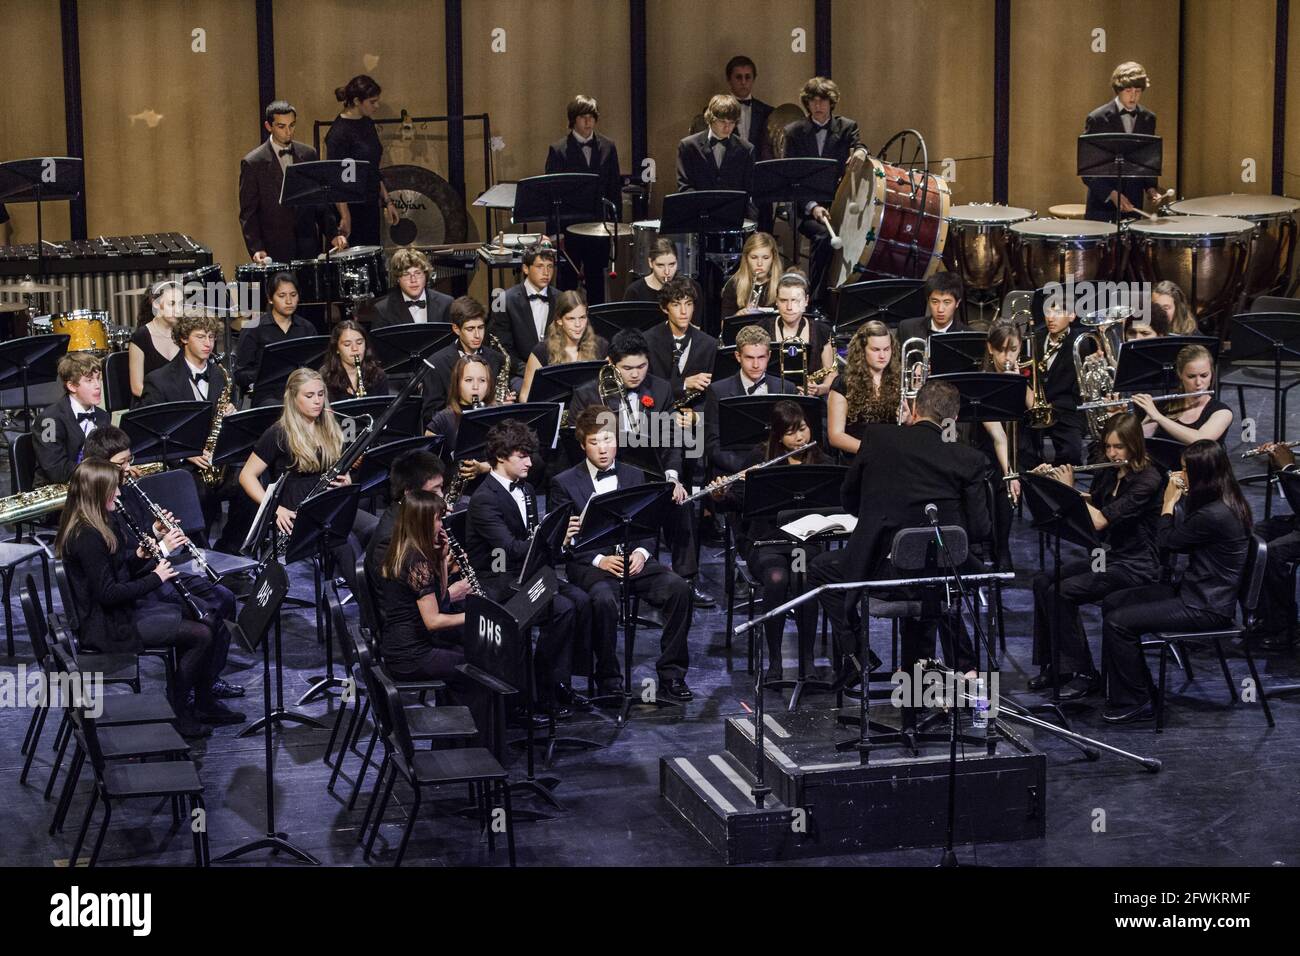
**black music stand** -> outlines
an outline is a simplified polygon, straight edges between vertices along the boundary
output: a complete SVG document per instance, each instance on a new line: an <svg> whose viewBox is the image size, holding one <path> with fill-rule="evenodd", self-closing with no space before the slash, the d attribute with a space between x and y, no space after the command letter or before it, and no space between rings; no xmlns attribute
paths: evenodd
<svg viewBox="0 0 1300 956"><path fill-rule="evenodd" d="M917 279L896 278L864 281L842 285L839 289L836 302L834 330L836 339L849 337L866 321L876 319L895 329L902 320L926 315L927 307L923 292L925 281Z"/></svg>
<svg viewBox="0 0 1300 956"><path fill-rule="evenodd" d="M1139 179L1157 179L1161 173L1162 161L1162 138L1156 135L1119 133L1080 134L1077 141L1077 173L1086 183L1091 179L1113 180L1117 195L1115 205L1116 250L1123 248L1121 199L1124 180ZM1117 255L1115 269L1120 270Z"/></svg>
<svg viewBox="0 0 1300 956"><path fill-rule="evenodd" d="M261 437L281 416L283 408L275 406L265 406L238 411L224 418L221 433L218 438L212 461L214 468L245 461Z"/></svg>
<svg viewBox="0 0 1300 956"><path fill-rule="evenodd" d="M581 222L603 219L599 176L594 173L557 173L526 178L517 183L511 219L515 223L545 221L548 236L555 236L558 250L575 273L579 271L567 253L566 245L566 226Z"/></svg>
<svg viewBox="0 0 1300 956"><path fill-rule="evenodd" d="M628 329L644 332L665 321L666 317L656 302L642 301L617 301L602 303L588 307L588 316L596 333L611 341L618 332Z"/></svg>
<svg viewBox="0 0 1300 956"><path fill-rule="evenodd" d="M1124 342L1120 348L1112 391L1119 393L1135 393L1144 392L1155 395L1171 393L1178 390L1179 385L1175 363L1178 352L1187 345L1197 344L1206 347L1216 359L1219 351L1219 339L1203 336L1168 336Z"/></svg>
<svg viewBox="0 0 1300 956"><path fill-rule="evenodd" d="M349 204L360 204L368 202L367 193L371 191L378 174L376 168L368 161L348 159L293 163L285 169L280 200L281 206L294 207L344 203ZM334 302L334 282L326 282L326 304L325 321L328 328ZM332 243L325 242L326 275L332 274L331 258Z"/></svg>
<svg viewBox="0 0 1300 956"><path fill-rule="evenodd" d="M791 227L792 246L789 262L798 262L797 252L800 222L803 218L803 206L811 200L828 206L836 192L840 176L839 166L833 158L793 157L762 161L755 164L753 172L752 201L756 207L785 202L792 204Z"/></svg>
<svg viewBox="0 0 1300 956"><path fill-rule="evenodd" d="M575 552L611 543L619 547L623 555L631 557L631 541L634 536L657 537L667 521L668 508L672 507L672 483L654 482L591 496L583 510L581 525L570 547ZM615 724L620 727L625 725L634 702L631 681L636 623L632 615L629 562L625 560L620 585L621 614L624 632L624 684L620 713ZM642 705L658 707L674 706L655 694L649 701L641 700ZM593 702L608 698L595 697Z"/></svg>
<svg viewBox="0 0 1300 956"><path fill-rule="evenodd" d="M1061 673L1059 640L1061 632L1061 542L1066 540L1090 552L1102 546L1084 499L1078 490L1051 477L1030 472L1021 476L1024 497L1033 520L1031 528L1051 537L1054 558L1053 579L1054 600L1051 651L1052 674L1050 704L1026 707L1030 713L1041 712L1054 714L1068 730L1059 694Z"/></svg>
<svg viewBox="0 0 1300 956"><path fill-rule="evenodd" d="M381 492L388 481L392 465L396 458L410 451L427 451L440 456L443 450L443 441L442 437L417 435L413 437L399 438L368 449L363 457L353 482L360 490L361 496L366 497Z"/></svg>
<svg viewBox="0 0 1300 956"><path fill-rule="evenodd" d="M778 394L730 396L719 401L719 431L724 449L749 451L765 440L770 430L772 407L780 401L791 401L800 406L810 429L810 440L821 444L824 440L822 428L822 410L825 404L816 397L782 393Z"/></svg>
<svg viewBox="0 0 1300 956"><path fill-rule="evenodd" d="M1149 457L1165 472L1182 470L1182 455L1187 446L1174 439L1154 436L1146 439L1146 447Z"/></svg>
<svg viewBox="0 0 1300 956"><path fill-rule="evenodd" d="M1243 313L1234 317L1228 335L1232 363L1236 365L1243 361L1273 366L1273 442L1281 442L1284 437L1284 390L1282 372L1284 361L1294 377L1300 373L1300 318L1291 313ZM1271 517L1271 509L1274 469L1270 456L1266 486L1265 518ZM1294 378L1287 388L1296 384Z"/></svg>
<svg viewBox="0 0 1300 956"><path fill-rule="evenodd" d="M462 415L453 454L457 458L479 458L486 453L487 435L491 428L507 420L517 420L534 431L537 435L542 448L554 448L559 429L562 406L554 402L518 403L467 410Z"/></svg>
<svg viewBox="0 0 1300 956"><path fill-rule="evenodd" d="M719 382L731 376L739 374L740 369L735 345L723 345L717 349L713 371L712 382Z"/></svg>
<svg viewBox="0 0 1300 956"><path fill-rule="evenodd" d="M534 374L528 397L528 404L543 403L558 403L566 408L571 402L574 391L596 380L600 368L608 364L604 359L578 362L557 364L541 367Z"/></svg>
<svg viewBox="0 0 1300 956"><path fill-rule="evenodd" d="M719 339L720 343L724 345L734 347L737 334L741 328L751 325L761 326L763 322L769 318L774 318L780 314L775 309L762 309L744 314L737 314L725 317L722 321Z"/></svg>
<svg viewBox="0 0 1300 956"><path fill-rule="evenodd" d="M374 348L376 359L390 379L414 375L424 359L456 341L456 335L449 321L426 323L405 323L373 329L369 333L369 339Z"/></svg>
<svg viewBox="0 0 1300 956"><path fill-rule="evenodd" d="M408 397L386 423L381 434L376 437L386 437L390 440L422 435L421 408L419 402ZM367 415L376 420L391 406L395 404L395 396L385 394L346 399L331 404L331 410L343 418L359 418Z"/></svg>
<svg viewBox="0 0 1300 956"><path fill-rule="evenodd" d="M743 226L748 204L748 196L743 192L735 190L706 190L674 193L664 197L659 235L694 234L698 237L715 232L739 232ZM710 259L710 254L701 256L701 275L697 277L702 288L702 302L708 306L702 315L697 311L696 321L706 332L717 335L719 314L714 311L720 301L721 284L720 277L721 267L711 270L704 268L703 263ZM700 248L705 248L704 240L697 238Z"/></svg>
<svg viewBox="0 0 1300 956"><path fill-rule="evenodd" d="M794 520L805 514L843 512L840 490L848 469L843 465L780 465L754 470L746 477L742 510L743 522L770 516L779 522ZM812 650L799 635L797 678L762 684L764 640L759 640L758 670L760 685L779 690L792 689L788 710L795 711L805 690L833 692L832 682L808 676L808 654ZM804 541L788 537L780 540L754 542L755 546L765 544L788 543L796 547L814 540L825 540L834 534L813 535ZM791 589L801 594L806 588L805 572L798 572Z"/></svg>
<svg viewBox="0 0 1300 956"><path fill-rule="evenodd" d="M261 349L255 379L250 391L254 404L282 403L284 389L290 375L299 368L317 369L321 365L329 343L329 337L321 335L300 337L267 344ZM260 401L267 394L273 397L268 401Z"/></svg>
<svg viewBox="0 0 1300 956"><path fill-rule="evenodd" d="M51 334L18 338L0 344L0 389L18 386L23 392L23 407L28 433L32 430L33 417L30 402L30 386L58 381L57 368L59 360L66 354L70 336L66 334Z"/></svg>
<svg viewBox="0 0 1300 956"><path fill-rule="evenodd" d="M986 352L987 333L981 331L955 332L931 335L928 339L930 352L929 377L960 373L977 372L981 370Z"/></svg>
<svg viewBox="0 0 1300 956"><path fill-rule="evenodd" d="M37 157L0 163L0 203L15 203L34 202L36 206L38 242L36 278L38 282L44 277L43 203L48 201L75 200L82 194L84 180L83 160L77 157Z"/></svg>
<svg viewBox="0 0 1300 956"><path fill-rule="evenodd" d="M270 641L266 639L268 630L274 626L277 632L277 649L278 653L279 612L290 585L285 570L278 562L272 561L263 567L256 579L249 598L235 622L226 621L228 628L244 647L251 651L261 644L264 670L263 689L264 715L259 722L264 736L265 816L265 835L217 858L212 862L231 862L246 854L265 849L275 852L285 852L301 863L319 866L320 860L289 842L287 833L279 830L276 823L272 718L275 713L272 703Z"/></svg>
<svg viewBox="0 0 1300 956"><path fill-rule="evenodd" d="M124 413L118 423L130 438L134 463L140 464L194 457L202 455L212 425L213 405L206 401L171 402L137 408Z"/></svg>

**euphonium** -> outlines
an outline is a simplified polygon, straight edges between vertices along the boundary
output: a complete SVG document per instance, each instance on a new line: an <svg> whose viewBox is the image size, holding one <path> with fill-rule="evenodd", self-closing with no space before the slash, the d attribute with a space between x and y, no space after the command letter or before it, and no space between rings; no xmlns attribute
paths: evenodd
<svg viewBox="0 0 1300 956"><path fill-rule="evenodd" d="M213 420L207 440L204 447L204 455L211 464L224 423L224 410L230 402L233 385L233 377L229 369L223 369L225 376L225 384L215 407ZM199 471L203 481L209 488L220 484L225 474L225 467L218 468L210 464Z"/></svg>
<svg viewBox="0 0 1300 956"><path fill-rule="evenodd" d="M60 510L65 506L68 489L68 484L51 484L26 492L17 493L0 499L0 525L18 524ZM163 472L164 466L163 462L154 462L141 466L137 469L141 476Z"/></svg>
<svg viewBox="0 0 1300 956"><path fill-rule="evenodd" d="M913 337L904 342L901 350L902 392L904 398L910 401L914 399L929 376L929 338Z"/></svg>
<svg viewBox="0 0 1300 956"><path fill-rule="evenodd" d="M1104 400L1113 390L1125 324L1133 315L1132 309L1123 306L1082 314L1078 320L1087 330L1076 337L1073 347L1073 355L1082 403L1081 407ZM1086 418L1089 431L1094 439L1100 440L1105 422L1110 415L1102 408L1089 408ZM1085 356L1082 348L1086 342L1094 342L1094 350Z"/></svg>

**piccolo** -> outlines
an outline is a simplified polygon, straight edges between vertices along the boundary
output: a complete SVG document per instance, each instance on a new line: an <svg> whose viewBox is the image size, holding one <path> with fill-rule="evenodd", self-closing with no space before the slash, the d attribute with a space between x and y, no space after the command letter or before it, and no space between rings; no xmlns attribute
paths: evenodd
<svg viewBox="0 0 1300 956"><path fill-rule="evenodd" d="M1245 460L1257 457L1267 456L1269 452L1264 445L1261 445L1246 451L1241 454L1241 459ZM1300 447L1300 440L1296 441L1270 443L1270 447L1275 447L1291 449Z"/></svg>
<svg viewBox="0 0 1300 956"><path fill-rule="evenodd" d="M1132 397L1118 399L1090 402L1078 405L1077 410L1084 411L1131 405L1133 401ZM1199 391L1183 392L1152 396L1152 401L1157 403L1179 399L1203 396L1213 394L1213 390L1197 390Z"/></svg>
<svg viewBox="0 0 1300 956"><path fill-rule="evenodd" d="M1112 468L1121 467L1127 464L1127 460L1120 460L1118 461L1110 461L1089 465L1074 467L1074 474L1095 472ZM1018 480L1030 473L1013 473L1002 476L1004 481Z"/></svg>
<svg viewBox="0 0 1300 956"><path fill-rule="evenodd" d="M686 504L698 499L712 492L744 479L749 472L764 468L801 454L816 445L817 441L811 441L795 449L763 462L754 465L733 474L717 479L699 491L687 497L681 504Z"/></svg>

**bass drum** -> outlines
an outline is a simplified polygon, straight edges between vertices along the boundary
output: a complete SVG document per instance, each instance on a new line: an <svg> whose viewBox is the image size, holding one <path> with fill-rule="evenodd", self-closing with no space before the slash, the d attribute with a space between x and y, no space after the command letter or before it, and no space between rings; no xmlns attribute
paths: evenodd
<svg viewBox="0 0 1300 956"><path fill-rule="evenodd" d="M635 261L634 271L641 276L649 274L649 252L659 235L660 219L638 221L632 223ZM691 234L664 236L674 243L677 249L678 274L694 277L699 277L699 252L696 235Z"/></svg>
<svg viewBox="0 0 1300 956"><path fill-rule="evenodd" d="M894 166L873 157L855 174L843 176L830 211L843 245L834 262L834 285L881 278L925 279L938 268L947 239L950 193L947 182L935 174Z"/></svg>
<svg viewBox="0 0 1300 956"><path fill-rule="evenodd" d="M949 214L949 231L942 258L947 269L959 274L968 290L989 291L1001 287L1010 272L1009 242L1009 226L1033 218L1034 213L1026 209L991 203L980 203L951 207Z"/></svg>
<svg viewBox="0 0 1300 956"><path fill-rule="evenodd" d="M1012 259L1018 282L1023 288L1039 289L1050 284L1076 283L1106 278L1113 276L1116 259L1114 224L1099 221L1043 218L1023 221L1010 225Z"/></svg>
<svg viewBox="0 0 1300 956"><path fill-rule="evenodd" d="M1224 217L1238 219L1253 223L1257 228L1253 238L1245 286L1246 295L1250 298L1271 293L1284 294L1293 272L1297 229L1296 212L1300 207L1300 200L1271 195L1229 194L1181 200L1168 205L1169 212L1179 216Z"/></svg>
<svg viewBox="0 0 1300 956"><path fill-rule="evenodd" d="M606 289L606 301L618 301L622 299L631 277L635 255L635 245L633 229L630 224L609 222L587 222L570 225L566 230L569 235L600 240L606 243L607 251L612 240L613 254L612 274L605 277Z"/></svg>

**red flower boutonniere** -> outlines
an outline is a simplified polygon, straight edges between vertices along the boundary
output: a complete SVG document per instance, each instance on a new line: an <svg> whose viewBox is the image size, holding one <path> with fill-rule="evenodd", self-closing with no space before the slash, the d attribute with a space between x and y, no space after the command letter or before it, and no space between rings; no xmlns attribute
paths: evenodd
<svg viewBox="0 0 1300 956"><path fill-rule="evenodd" d="M648 410L653 409L655 402L652 396L648 395L642 395L640 398L640 402L643 407Z"/></svg>

